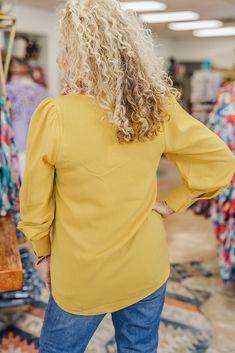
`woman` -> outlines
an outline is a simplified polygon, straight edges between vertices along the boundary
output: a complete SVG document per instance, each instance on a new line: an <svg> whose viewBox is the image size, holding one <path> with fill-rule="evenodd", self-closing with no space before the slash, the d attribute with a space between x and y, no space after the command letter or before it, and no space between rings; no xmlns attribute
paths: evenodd
<svg viewBox="0 0 235 353"><path fill-rule="evenodd" d="M177 100L178 96L162 67L161 61L156 56L150 32L143 28L134 14L123 11L117 0L69 0L60 12L60 51L58 61L62 74L66 96L45 99L36 110L31 121L27 149L27 164L21 192L21 220L19 227L31 241L47 286L51 292L40 341L40 353L82 353L106 313L112 313L116 340L119 353L137 352L144 353L155 353L158 345L158 326L163 305L169 269L165 231L162 218L176 212L182 212L198 199L214 197L227 186L235 170L235 159L225 144L213 133L181 108ZM183 179L182 186L172 192L162 201L156 201L157 195L156 173L162 154L177 164Z"/></svg>

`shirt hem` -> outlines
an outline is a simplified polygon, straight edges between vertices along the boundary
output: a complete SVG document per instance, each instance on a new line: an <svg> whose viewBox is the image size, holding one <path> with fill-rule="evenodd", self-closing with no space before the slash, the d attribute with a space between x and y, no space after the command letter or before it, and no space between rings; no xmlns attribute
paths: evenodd
<svg viewBox="0 0 235 353"><path fill-rule="evenodd" d="M60 308L66 312L77 315L84 315L89 316L105 314L111 313L125 308L136 303L145 298L153 293L157 290L160 289L163 284L166 283L169 277L170 273L169 269L168 271L156 284L141 291L140 294L123 299L121 299L117 301L112 303L99 305L94 308L88 309L84 309L74 310L70 308L63 304L56 292L57 291L53 290L52 293L54 299L56 303Z"/></svg>

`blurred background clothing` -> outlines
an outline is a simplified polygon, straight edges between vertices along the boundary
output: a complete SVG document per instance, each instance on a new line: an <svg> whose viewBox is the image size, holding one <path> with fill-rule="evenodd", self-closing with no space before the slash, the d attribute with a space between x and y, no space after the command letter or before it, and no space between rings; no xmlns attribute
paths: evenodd
<svg viewBox="0 0 235 353"><path fill-rule="evenodd" d="M42 100L49 96L48 90L43 86L37 83L35 83L33 79L25 77L27 78L23 78L13 79L7 86L7 95L11 102L12 106L12 113L11 113L13 132L14 132L15 142L18 150L22 151L26 151L26 144L29 124L32 115L37 106L39 105Z"/></svg>
<svg viewBox="0 0 235 353"><path fill-rule="evenodd" d="M14 16L17 22L16 33L12 53L9 73L6 79L8 101L2 91L0 100L1 114L0 133L1 137L0 154L0 188L1 192L0 211L0 285L5 284L4 273L10 262L15 266L11 275L16 276L15 268L22 272L23 286L21 290L0 291L0 352L38 353L39 338L48 297L39 274L34 265L35 258L32 249L21 232L15 230L15 225L18 221L20 184L25 168L27 132L32 113L40 102L48 96L57 96L61 94L60 74L56 63L58 50L56 9L58 5L58 0L2 0L0 4L0 15ZM165 305L160 325L159 353L234 353L235 273L235 193L233 178L228 188L209 202L204 200L194 204L185 214L178 214L164 220L167 230L167 237L171 266L171 275L167 285ZM235 104L234 93L235 71L234 43L235 29L235 0L206 0L202 1L186 0L161 0L157 2L140 1L124 4L130 8L135 6L141 19L152 32L157 55L164 59L165 66L175 86L182 94L180 102L187 111L217 134L226 143L234 154L235 147ZM111 319L107 316L90 343L86 353L117 353ZM163 198L183 181L174 164L163 157L158 172L158 183L159 197ZM4 65L9 45L11 29L5 30L0 28L0 45ZM18 268L13 257L18 252L22 267ZM11 241L18 235L15 244Z"/></svg>

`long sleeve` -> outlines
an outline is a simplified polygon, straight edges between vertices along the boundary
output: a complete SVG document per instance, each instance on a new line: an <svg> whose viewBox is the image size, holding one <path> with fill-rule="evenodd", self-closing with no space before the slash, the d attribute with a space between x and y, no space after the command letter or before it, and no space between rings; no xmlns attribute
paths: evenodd
<svg viewBox="0 0 235 353"><path fill-rule="evenodd" d="M166 122L164 131L165 139L165 150L164 154L167 158L175 163L182 177L182 185L171 192L165 199L167 203L174 211L179 213L184 211L197 200L213 198L226 188L229 184L235 171L235 158L232 153L223 141L215 134L205 126L185 111L175 99L171 97L167 110L169 118Z"/></svg>
<svg viewBox="0 0 235 353"><path fill-rule="evenodd" d="M21 220L18 225L18 227L32 243L35 254L39 257L50 255L50 231L53 223L55 207L54 196L54 189L55 167L59 146L60 132L56 109L51 98L47 98L37 108L33 115L30 123L27 141L26 158L26 168L20 192L20 216Z"/></svg>

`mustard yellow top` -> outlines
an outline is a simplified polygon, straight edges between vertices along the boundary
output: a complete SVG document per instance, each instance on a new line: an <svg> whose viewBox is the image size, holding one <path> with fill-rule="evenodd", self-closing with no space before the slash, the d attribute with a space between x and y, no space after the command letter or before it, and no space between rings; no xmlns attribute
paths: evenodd
<svg viewBox="0 0 235 353"><path fill-rule="evenodd" d="M201 123L188 114L175 99L170 99L167 108L170 118L165 124L163 131L152 141L127 144L118 144L115 129L109 122L105 112L99 106L92 97L81 95L45 99L36 110L31 120L27 144L27 158L26 169L21 190L21 221L18 226L32 243L35 253L39 256L51 255L51 269L52 293L57 304L67 312L85 315L91 315L112 312L128 306L138 301L155 291L169 278L169 264L164 224L161 216L152 210L157 196L157 187L156 172L162 155L175 162L182 176L182 185L165 198L170 207L177 212L182 212L200 198L212 198L224 189L229 183L235 170L235 158L226 145L213 133Z"/></svg>

